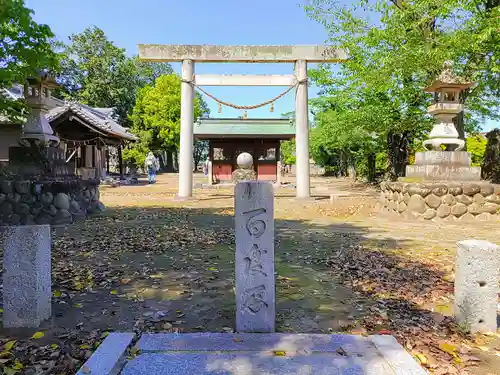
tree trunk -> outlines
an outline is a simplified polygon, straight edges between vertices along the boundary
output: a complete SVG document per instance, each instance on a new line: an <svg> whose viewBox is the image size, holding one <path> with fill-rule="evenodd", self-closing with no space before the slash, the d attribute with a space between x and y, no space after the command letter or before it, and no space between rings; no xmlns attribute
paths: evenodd
<svg viewBox="0 0 500 375"><path fill-rule="evenodd" d="M179 169L178 164L178 150L175 150L172 152L173 156L173 170L174 172L178 172Z"/></svg>
<svg viewBox="0 0 500 375"><path fill-rule="evenodd" d="M174 172L174 164L173 155L172 151L168 150L167 152L166 150L166 159L165 172L170 173Z"/></svg>
<svg viewBox="0 0 500 375"><path fill-rule="evenodd" d="M367 159L368 173L368 182L374 182L376 173L376 154L372 153L370 154L369 154Z"/></svg>
<svg viewBox="0 0 500 375"><path fill-rule="evenodd" d="M355 159L351 156L349 156L348 159L348 174L350 178L354 181L356 181L357 178L356 167Z"/></svg>
<svg viewBox="0 0 500 375"><path fill-rule="evenodd" d="M403 133L394 133L390 132L387 137L388 150L389 164L389 169L388 173L390 179L394 181L401 177L405 177L405 170L408 163L409 155L409 135L407 132Z"/></svg>
<svg viewBox="0 0 500 375"><path fill-rule="evenodd" d="M120 144L118 147L118 157L119 169L120 179L123 179L124 172L123 167L122 148L122 145Z"/></svg>
<svg viewBox="0 0 500 375"><path fill-rule="evenodd" d="M339 177L345 177L348 175L347 164L348 166L347 159L347 154L343 151L342 150L340 154L339 167Z"/></svg>

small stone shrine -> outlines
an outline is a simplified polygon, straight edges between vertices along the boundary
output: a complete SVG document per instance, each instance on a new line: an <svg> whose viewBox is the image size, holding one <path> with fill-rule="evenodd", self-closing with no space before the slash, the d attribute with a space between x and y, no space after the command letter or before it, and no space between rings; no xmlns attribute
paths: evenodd
<svg viewBox="0 0 500 375"><path fill-rule="evenodd" d="M99 201L99 180L83 180L76 176L65 160L64 150L59 147L59 138L55 135L45 116L47 109L47 102L50 98L50 89L56 86L54 79L45 72L41 72L39 76L29 79L24 89L26 100L30 110L19 145L9 148L9 164L0 175L0 225L68 224L78 219L84 218L90 213L101 211L104 207Z"/></svg>
<svg viewBox="0 0 500 375"><path fill-rule="evenodd" d="M236 183L247 180L256 180L257 178L256 174L253 168L253 158L251 154L244 152L239 154L237 158L237 164L238 168L232 173L232 182Z"/></svg>
<svg viewBox="0 0 500 375"><path fill-rule="evenodd" d="M381 184L381 201L382 211L411 218L421 218L427 220L488 220L492 219L496 220L500 217L497 212L500 207L500 187L481 180L481 167L472 167L470 153L462 151L466 142L458 137L458 133L452 120L464 110L464 105L460 103L460 92L476 85L453 74L451 62L445 62L443 71L430 86L423 90L434 94L435 102L428 109L429 114L434 115L436 119L428 140L424 141L424 145L429 151L417 152L415 156L415 164L406 166L406 177L396 182L385 182ZM454 149L442 151L442 146Z"/></svg>

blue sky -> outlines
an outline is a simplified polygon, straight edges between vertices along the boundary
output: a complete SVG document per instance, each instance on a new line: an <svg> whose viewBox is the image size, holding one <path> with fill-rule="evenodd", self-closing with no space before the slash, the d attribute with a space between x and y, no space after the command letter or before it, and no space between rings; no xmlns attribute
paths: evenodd
<svg viewBox="0 0 500 375"><path fill-rule="evenodd" d="M35 21L49 25L58 38L66 42L69 35L83 31L87 27L94 25L100 27L117 46L125 48L129 55L138 53L137 45L141 43L188 44L323 44L327 37L324 27L309 19L298 0L254 0L250 1L238 0L142 0L83 0L26 0L27 6L35 11ZM270 99L284 91L287 87L206 87L205 89L220 99L240 105L253 105ZM195 73L203 74L293 74L293 64L196 64ZM270 114L268 107L247 112L249 117L276 117L282 113L294 110L294 90L275 103L275 112ZM238 117L242 112L225 107L221 114L217 113L217 105L213 100L204 97L210 107L212 117ZM314 97L317 91L316 87L310 87L310 97ZM180 64L173 63L174 69L180 73Z"/></svg>
<svg viewBox="0 0 500 375"><path fill-rule="evenodd" d="M328 37L323 26L308 18L302 6L304 0L144 0L26 0L27 6L35 11L34 17L37 22L48 24L60 40L67 42L69 35L81 32L87 27L95 25L101 28L116 45L125 49L129 55L138 54L137 45L143 43L184 44L323 44ZM282 92L286 88L278 87L209 87L205 89L220 99L240 105L253 105L270 99ZM292 74L293 64L225 64L197 64L194 72L202 74ZM294 109L294 92L292 91L275 103L275 112L270 114L268 106L248 112L248 117L274 117ZM209 98L205 98L211 110L212 117L238 117L243 112L224 107L222 114L217 114L217 104ZM315 97L318 89L310 86L309 97ZM484 125L485 130L494 127L495 123L491 120ZM180 64L173 63L174 69L180 73Z"/></svg>

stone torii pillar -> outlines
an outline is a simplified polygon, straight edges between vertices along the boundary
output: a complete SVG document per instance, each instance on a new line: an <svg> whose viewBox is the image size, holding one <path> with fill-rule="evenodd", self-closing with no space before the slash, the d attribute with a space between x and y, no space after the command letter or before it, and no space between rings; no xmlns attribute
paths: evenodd
<svg viewBox="0 0 500 375"><path fill-rule="evenodd" d="M261 75L228 75L224 76L202 75L196 76L196 85L201 86L292 86L297 83L296 98L296 167L297 198L306 198L310 197L309 149L308 96L307 73L307 62L317 63L340 62L347 60L345 51L318 45L258 45L254 46L242 45L237 46L217 45L156 45L140 44L139 49L139 56L141 60L157 62L182 62L180 158L179 163L179 183L178 198L188 198L192 196L193 148L194 102L194 62L295 63L295 76Z"/></svg>
<svg viewBox="0 0 500 375"><path fill-rule="evenodd" d="M295 63L295 73L298 84L296 91L296 114L295 112L296 122L296 198L310 198L310 177L309 154L309 133L308 110L308 94L307 71L307 62L304 60L297 60Z"/></svg>
<svg viewBox="0 0 500 375"><path fill-rule="evenodd" d="M193 155L193 137L194 115L194 86L192 82L194 75L194 63L190 58L182 61L181 103L180 136L179 177L178 198L188 198L192 196Z"/></svg>

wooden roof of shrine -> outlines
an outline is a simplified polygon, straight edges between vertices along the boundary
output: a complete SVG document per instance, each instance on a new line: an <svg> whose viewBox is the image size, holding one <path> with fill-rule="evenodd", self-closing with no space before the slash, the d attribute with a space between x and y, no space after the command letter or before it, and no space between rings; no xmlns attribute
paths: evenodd
<svg viewBox="0 0 500 375"><path fill-rule="evenodd" d="M95 137L100 136L104 138L109 138L117 140L134 141L139 138L117 123L113 116L113 108L95 108L76 102L65 101L54 97L50 97L49 104L49 109L45 116L55 131L59 132L63 122L68 122L73 123L75 119L82 127L70 126L65 126L64 131L65 135L74 133L81 129L85 128L84 133L91 134ZM24 98L22 85L16 85L8 90L2 90L1 94L12 100L20 100ZM0 123L9 123L8 119L0 116Z"/></svg>
<svg viewBox="0 0 500 375"><path fill-rule="evenodd" d="M194 124L194 136L198 139L242 138L257 138L292 139L295 135L295 123L293 119L265 118L246 119L230 118L201 118Z"/></svg>

